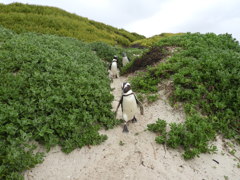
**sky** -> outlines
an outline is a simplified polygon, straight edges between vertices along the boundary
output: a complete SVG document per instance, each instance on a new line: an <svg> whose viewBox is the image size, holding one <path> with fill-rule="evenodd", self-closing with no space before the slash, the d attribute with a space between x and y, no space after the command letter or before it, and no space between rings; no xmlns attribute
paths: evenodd
<svg viewBox="0 0 240 180"><path fill-rule="evenodd" d="M0 0L0 3L9 4L9 3L18 2L30 4L34 4L52 6L60 8L72 13L85 17L89 19L104 23L118 28L122 28L128 31L137 33L148 37L159 34L168 32L172 33L185 32L198 32L202 33L213 32L217 34L222 34L227 33L232 34L233 37L240 41L240 0L14 0L16 1L8 0Z"/></svg>

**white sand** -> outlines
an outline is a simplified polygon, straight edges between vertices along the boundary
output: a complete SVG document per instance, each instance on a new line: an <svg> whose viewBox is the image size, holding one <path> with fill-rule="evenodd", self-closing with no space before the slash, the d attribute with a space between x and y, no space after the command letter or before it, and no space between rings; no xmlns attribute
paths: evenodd
<svg viewBox="0 0 240 180"><path fill-rule="evenodd" d="M43 163L36 166L35 168L25 172L25 179L28 180L113 180L122 180L126 179L135 180L153 180L178 179L185 180L190 179L202 180L215 179L223 180L227 178L230 180L240 180L240 169L236 166L240 162L232 155L225 150L223 141L219 136L214 144L218 147L218 154L203 154L198 158L192 160L186 161L181 157L182 150L169 149L167 148L165 153L163 145L154 143L156 135L146 130L147 124L156 122L157 118L166 120L168 122L183 122L185 117L184 113L180 110L174 110L167 102L163 92L160 92L161 99L156 102L149 105L144 104L145 116L137 115L138 122L133 124L130 123L128 127L130 132L127 134L122 132L122 125L111 130L105 131L101 131L102 134L107 134L108 139L99 146L84 147L81 149L77 149L67 155L62 152L59 147L55 147L48 153ZM121 94L121 83L126 81L126 77L121 77L113 80L112 87L116 89L113 92L115 99L113 103L113 109L115 109L120 98ZM235 146L236 152L235 156L240 157L240 150L239 146ZM121 108L119 108L118 117L121 118ZM124 145L119 145L121 141ZM219 161L219 164L213 160Z"/></svg>

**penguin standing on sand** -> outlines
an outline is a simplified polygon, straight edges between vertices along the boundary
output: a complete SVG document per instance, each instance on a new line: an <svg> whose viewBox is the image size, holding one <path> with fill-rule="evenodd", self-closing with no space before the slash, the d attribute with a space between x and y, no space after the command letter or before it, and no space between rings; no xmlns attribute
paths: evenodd
<svg viewBox="0 0 240 180"><path fill-rule="evenodd" d="M141 115L143 115L143 107L141 103L136 97L132 90L131 89L131 85L128 83L126 82L122 84L122 89L123 93L116 110L115 114L117 115L117 112L120 105L121 105L122 111L123 120L125 121L123 129L123 132L128 132L127 123L130 121L132 121L132 123L137 122L135 115L137 112L137 106L141 107L140 108Z"/></svg>
<svg viewBox="0 0 240 180"><path fill-rule="evenodd" d="M111 75L114 79L114 77L117 78L118 76L118 66L117 62L118 64L118 59L116 55L115 55L113 59L111 65L110 63L109 69L111 73Z"/></svg>
<svg viewBox="0 0 240 180"><path fill-rule="evenodd" d="M128 58L126 54L127 53L123 53L123 56L122 61L123 67L127 65L126 64L130 63L129 62Z"/></svg>

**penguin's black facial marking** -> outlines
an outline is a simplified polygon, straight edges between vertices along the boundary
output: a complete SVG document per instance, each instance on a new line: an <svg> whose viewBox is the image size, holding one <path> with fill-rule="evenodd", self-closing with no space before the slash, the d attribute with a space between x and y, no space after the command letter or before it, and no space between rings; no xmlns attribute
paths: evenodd
<svg viewBox="0 0 240 180"><path fill-rule="evenodd" d="M130 85L126 85L128 86L123 87L123 92L126 93L131 89Z"/></svg>
<svg viewBox="0 0 240 180"><path fill-rule="evenodd" d="M124 82L122 85L122 91L124 89L127 82Z"/></svg>

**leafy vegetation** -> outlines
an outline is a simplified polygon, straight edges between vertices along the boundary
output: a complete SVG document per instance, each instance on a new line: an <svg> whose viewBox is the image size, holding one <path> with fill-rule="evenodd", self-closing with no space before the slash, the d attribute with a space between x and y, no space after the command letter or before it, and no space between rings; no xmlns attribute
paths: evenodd
<svg viewBox="0 0 240 180"><path fill-rule="evenodd" d="M96 145L107 139L106 135L100 135L97 131L101 128L111 128L119 123L114 117L114 115L111 111L111 101L114 99L110 92L110 81L107 76L106 68L103 63L86 44L75 39L58 37L53 35L39 35L31 33L16 35L6 29L0 28L1 37L6 37L0 47L0 155L0 179L22 179L21 173L26 169L31 168L36 164L42 162L43 158L43 154L39 153L33 153L36 146L30 144L35 141L45 146L49 150L51 146L60 145L63 151L67 153L78 147L86 145Z"/></svg>
<svg viewBox="0 0 240 180"><path fill-rule="evenodd" d="M158 101L159 95L158 94L154 94L152 95L148 95L147 98L148 102L151 103L156 101L157 99Z"/></svg>
<svg viewBox="0 0 240 180"><path fill-rule="evenodd" d="M157 85L164 79L170 78L173 82L174 86L170 99L173 104L178 101L184 102L185 110L188 116L186 122L181 124L171 124L171 129L167 134L166 144L174 148L181 146L185 149L184 157L187 159L192 158L200 153L213 151L214 147L208 147L208 142L214 139L216 133L220 133L229 138L234 138L240 142L240 113L239 109L240 105L240 75L239 71L240 67L240 44L228 34L218 35L212 33L204 34L196 33L194 34L188 33L183 35L171 37L162 40L157 44L158 48L172 47L176 47L175 54L165 62L159 63L157 66L149 67L147 71L140 74L132 79L132 84L135 91L139 91L143 93L153 93L158 91Z"/></svg>
<svg viewBox="0 0 240 180"><path fill-rule="evenodd" d="M48 34L52 34L62 36L73 37L87 42L100 41L108 43L112 45L116 45L127 46L133 41L145 38L145 37L136 33L130 33L123 29L118 29L111 26L84 18L57 8L45 6L29 5L25 4L17 3L6 5L0 3L0 24L5 27L10 29L18 33L27 32L34 32Z"/></svg>
<svg viewBox="0 0 240 180"><path fill-rule="evenodd" d="M111 62L114 56L114 55L118 55L119 54L117 50L118 49L106 43L102 42L94 42L89 44L91 49L103 60L108 61L106 62Z"/></svg>
<svg viewBox="0 0 240 180"><path fill-rule="evenodd" d="M183 35L183 33L161 33L161 34L153 36L149 38L140 39L133 42L131 44L132 47L137 47L142 48L146 47L148 48L153 47L156 43L165 38L171 37L174 36Z"/></svg>
<svg viewBox="0 0 240 180"><path fill-rule="evenodd" d="M208 118L205 118L195 114L196 115L190 116L189 116L185 123L178 124L176 123L171 123L170 126L170 131L166 133L166 121L162 120L158 120L156 123L148 125L148 130L152 131L156 133L157 133L161 134L155 138L156 142L160 144L164 144L166 143L169 147L174 148L181 146L183 147L185 151L183 155L184 159L190 159L200 154L201 153L211 152L215 152L217 147L213 146L208 146L208 141L213 140L216 134L212 124L210 123Z"/></svg>
<svg viewBox="0 0 240 180"><path fill-rule="evenodd" d="M15 33L1 26L0 27L0 43L2 43L7 40L12 38Z"/></svg>

